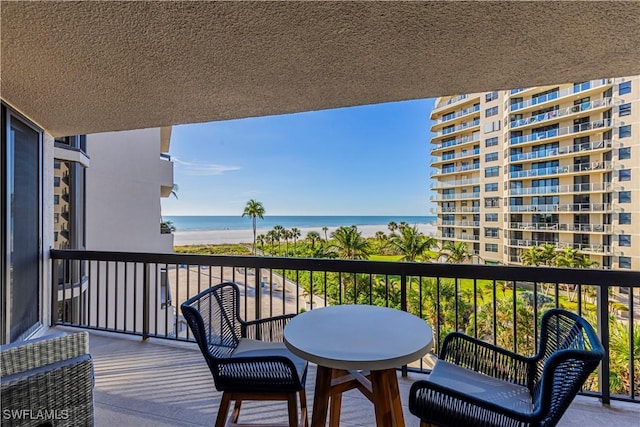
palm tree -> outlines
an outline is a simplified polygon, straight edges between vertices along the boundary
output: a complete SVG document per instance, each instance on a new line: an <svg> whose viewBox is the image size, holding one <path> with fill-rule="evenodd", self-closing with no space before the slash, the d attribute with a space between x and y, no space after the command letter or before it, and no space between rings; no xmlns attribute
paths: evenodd
<svg viewBox="0 0 640 427"><path fill-rule="evenodd" d="M266 236L263 234L261 234L257 236L257 241L260 246L261 250L261 252L264 252L264 245L266 241Z"/></svg>
<svg viewBox="0 0 640 427"><path fill-rule="evenodd" d="M539 255L540 263L545 265L550 266L554 265L554 261L556 254L556 246L550 243L546 243L539 246Z"/></svg>
<svg viewBox="0 0 640 427"><path fill-rule="evenodd" d="M285 231L284 227L280 225L277 225L273 227L274 237L277 242L278 242L278 247L280 251L280 242L282 237L284 237L284 231Z"/></svg>
<svg viewBox="0 0 640 427"><path fill-rule="evenodd" d="M282 232L282 237L284 238L285 242L285 251L286 255L284 256L288 256L289 255L288 250L288 242L292 235L291 231L287 229L284 229Z"/></svg>
<svg viewBox="0 0 640 427"><path fill-rule="evenodd" d="M274 230L269 230L266 235L266 238L267 240L270 244L271 250L271 254L275 253L274 252L274 243L277 239L278 241L278 235L276 231Z"/></svg>
<svg viewBox="0 0 640 427"><path fill-rule="evenodd" d="M297 240L301 235L301 233L299 229L295 227L294 227L290 230L291 232L291 237L293 238L294 246L294 250L293 254L295 258L296 255L296 252Z"/></svg>
<svg viewBox="0 0 640 427"><path fill-rule="evenodd" d="M389 239L391 244L402 256L401 260L410 262L414 262L418 256L422 255L425 251L430 249L434 244L435 242L433 238L424 236L418 229L417 224L412 227L405 225L399 229L401 234L392 234Z"/></svg>
<svg viewBox="0 0 640 427"><path fill-rule="evenodd" d="M391 220L388 224L388 228L392 234L393 233L398 229L398 226L396 222L392 221Z"/></svg>
<svg viewBox="0 0 640 427"><path fill-rule="evenodd" d="M472 256L468 249L467 245L463 242L459 242L455 243L451 241L446 241L438 255L439 257L444 255L446 263L463 263L466 261L470 260Z"/></svg>
<svg viewBox="0 0 640 427"><path fill-rule="evenodd" d="M369 249L367 241L362 237L356 226L342 226L331 233L331 237L336 240L336 244L332 247L337 251L339 258L350 259L367 259L369 255Z"/></svg>
<svg viewBox="0 0 640 427"><path fill-rule="evenodd" d="M537 246L532 246L522 252L520 256L520 259L523 265L528 266L539 266L541 262L541 249Z"/></svg>
<svg viewBox="0 0 640 427"><path fill-rule="evenodd" d="M315 244L320 238L320 236L318 232L314 231L309 231L306 236L306 240L310 242L311 246L312 251L313 250L315 246Z"/></svg>
<svg viewBox="0 0 640 427"><path fill-rule="evenodd" d="M242 216L248 216L252 218L253 234L253 254L256 255L256 219L258 218L262 219L265 212L263 205L259 202L252 199L247 202L247 203L243 212Z"/></svg>
<svg viewBox="0 0 640 427"><path fill-rule="evenodd" d="M328 241L327 235L328 227L325 226L321 229L324 231L325 237L325 241Z"/></svg>

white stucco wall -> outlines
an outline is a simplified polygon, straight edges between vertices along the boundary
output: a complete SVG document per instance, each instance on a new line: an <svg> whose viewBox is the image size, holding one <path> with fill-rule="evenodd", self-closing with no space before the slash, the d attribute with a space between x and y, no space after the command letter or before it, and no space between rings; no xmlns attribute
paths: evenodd
<svg viewBox="0 0 640 427"><path fill-rule="evenodd" d="M161 136L160 128L147 129L104 133L87 135L87 153L91 160L91 165L86 171L86 250L101 250L135 252L150 252L169 253L173 251L173 235L160 233L161 213L161 186L173 186L173 163L160 158Z"/></svg>

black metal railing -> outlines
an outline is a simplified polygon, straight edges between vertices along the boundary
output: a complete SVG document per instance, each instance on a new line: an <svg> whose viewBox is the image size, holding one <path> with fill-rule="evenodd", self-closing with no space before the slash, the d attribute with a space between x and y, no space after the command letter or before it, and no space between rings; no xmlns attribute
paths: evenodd
<svg viewBox="0 0 640 427"><path fill-rule="evenodd" d="M375 304L408 311L426 320L433 328L436 354L445 335L453 331L461 331L523 354L534 354L537 347L539 320L543 312L552 307L563 307L584 316L596 327L607 354L597 373L588 382L583 393L600 397L606 404L612 399L640 402L640 271L445 264L322 259L134 253L52 250L52 324L63 325L175 340L193 340L179 310L179 303L221 281L235 281L241 288L241 313L248 320L301 311L334 304ZM407 369L429 371L433 358L425 357ZM66 283L61 277L73 278L73 283Z"/></svg>

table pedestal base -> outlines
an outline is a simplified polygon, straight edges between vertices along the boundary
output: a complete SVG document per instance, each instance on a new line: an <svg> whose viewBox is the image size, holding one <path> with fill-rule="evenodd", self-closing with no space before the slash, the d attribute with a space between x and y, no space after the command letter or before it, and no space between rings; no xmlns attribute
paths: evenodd
<svg viewBox="0 0 640 427"><path fill-rule="evenodd" d="M366 372L341 370L321 366L317 367L315 392L311 427L325 427L327 414L329 411L330 421L330 427L339 427L342 398L343 392L356 388L374 404L377 427L405 427L396 373L395 368Z"/></svg>

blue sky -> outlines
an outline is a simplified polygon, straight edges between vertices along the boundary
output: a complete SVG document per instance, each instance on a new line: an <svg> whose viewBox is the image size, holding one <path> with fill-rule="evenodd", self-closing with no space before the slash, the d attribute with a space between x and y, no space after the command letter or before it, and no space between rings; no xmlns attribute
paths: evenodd
<svg viewBox="0 0 640 427"><path fill-rule="evenodd" d="M240 215L249 198L261 201L268 215L430 215L430 178L429 115L435 100L426 99L275 116L177 126L173 127L170 151L174 164L174 182L179 186L178 199L169 198L162 201L164 215Z"/></svg>

